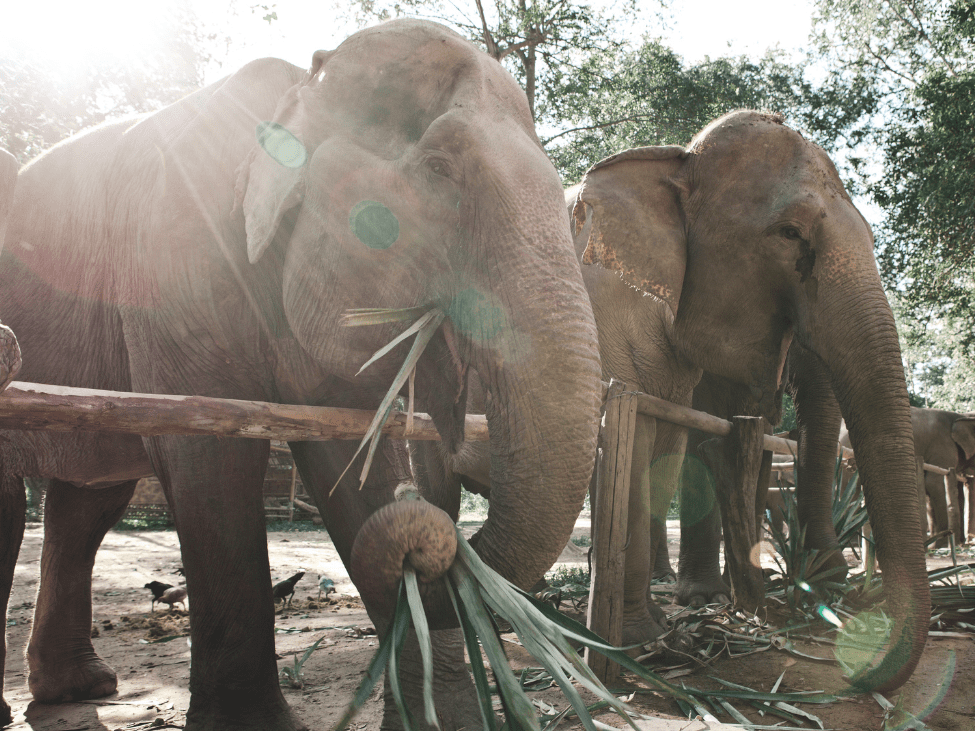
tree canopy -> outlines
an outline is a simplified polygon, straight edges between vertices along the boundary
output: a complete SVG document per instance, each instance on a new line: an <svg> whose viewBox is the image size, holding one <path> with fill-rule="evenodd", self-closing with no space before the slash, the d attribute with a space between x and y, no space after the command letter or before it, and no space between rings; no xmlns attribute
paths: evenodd
<svg viewBox="0 0 975 731"><path fill-rule="evenodd" d="M887 286L900 294L905 317L959 329L964 346L969 349L975 339L975 0L819 0L818 57L831 68L836 77L852 80L868 90L874 106L862 112L863 130L858 141L874 145L877 159L860 167L865 189L887 217L877 229L878 261Z"/></svg>

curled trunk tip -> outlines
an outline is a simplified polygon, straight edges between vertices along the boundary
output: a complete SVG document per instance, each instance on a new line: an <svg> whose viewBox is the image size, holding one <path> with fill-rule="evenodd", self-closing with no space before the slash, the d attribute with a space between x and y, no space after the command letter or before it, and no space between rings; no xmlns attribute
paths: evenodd
<svg viewBox="0 0 975 731"><path fill-rule="evenodd" d="M404 567L408 563L415 571L421 588L434 582L446 573L454 561L457 545L456 529L452 520L445 512L424 500L401 500L380 508L365 522L356 537L352 550L350 566L351 575L367 607L388 619L393 614Z"/></svg>

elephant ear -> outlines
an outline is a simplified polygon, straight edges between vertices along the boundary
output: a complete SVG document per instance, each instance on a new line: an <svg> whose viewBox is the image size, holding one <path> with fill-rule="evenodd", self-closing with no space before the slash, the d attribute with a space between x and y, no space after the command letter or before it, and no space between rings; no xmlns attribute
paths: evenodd
<svg viewBox="0 0 975 731"><path fill-rule="evenodd" d="M975 454L975 413L961 417L954 421L951 428L952 438L958 446L964 453L966 458L966 462L972 459Z"/></svg>
<svg viewBox="0 0 975 731"><path fill-rule="evenodd" d="M253 264L257 262L272 241L283 216L287 211L301 203L304 197L305 171L313 150L311 146L311 133L315 123L304 103L310 85L320 78L321 70L332 52L318 51L314 54L312 65L303 80L284 94L278 104L272 121L260 121L256 127L256 145L238 169L235 193L244 213L248 260Z"/></svg>
<svg viewBox="0 0 975 731"><path fill-rule="evenodd" d="M3 245L7 222L11 211L19 166L16 159L7 151L0 149L0 249Z"/></svg>
<svg viewBox="0 0 975 731"><path fill-rule="evenodd" d="M592 210L590 234L582 260L584 264L596 264L617 271L627 283L664 301L676 316L686 267L686 233L681 196L687 192L676 177L687 155L685 148L675 146L658 146L631 149L612 156L594 165L587 173L582 183L573 210L577 234L586 222L588 208Z"/></svg>

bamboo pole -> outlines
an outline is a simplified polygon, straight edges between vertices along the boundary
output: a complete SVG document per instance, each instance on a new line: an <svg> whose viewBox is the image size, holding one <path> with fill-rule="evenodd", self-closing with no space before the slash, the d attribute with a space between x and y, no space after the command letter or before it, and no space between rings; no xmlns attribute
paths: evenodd
<svg viewBox="0 0 975 731"><path fill-rule="evenodd" d="M627 391L624 384L614 381L610 385L607 395L603 430L602 453L598 468L598 484L592 506L594 521L592 533L593 553L592 573L586 626L615 647L622 645L623 590L630 481L634 435L636 430L637 396ZM584 660L603 683L612 683L619 674L619 665L587 647Z"/></svg>
<svg viewBox="0 0 975 731"><path fill-rule="evenodd" d="M11 429L65 431L98 431L149 436L165 434L199 435L272 439L286 441L320 441L336 439L361 439L373 418L374 412L350 409L331 408L194 396L141 394L65 387L14 381L0 396L0 428ZM438 440L439 436L431 418L425 414L414 414L413 429L407 434L405 413L393 411L382 432L394 439ZM489 438L485 416L469 415L466 419L466 440L485 441Z"/></svg>

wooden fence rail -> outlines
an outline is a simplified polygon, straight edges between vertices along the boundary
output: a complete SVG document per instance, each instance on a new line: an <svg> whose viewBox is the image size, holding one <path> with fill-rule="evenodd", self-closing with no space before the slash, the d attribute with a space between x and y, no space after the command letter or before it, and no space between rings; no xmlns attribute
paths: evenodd
<svg viewBox="0 0 975 731"><path fill-rule="evenodd" d="M193 396L139 394L14 382L0 396L0 428L61 431L100 431L148 436L166 434L202 435L295 441L315 441L362 438L374 416L374 411L304 406ZM621 641L623 547L625 539L632 443L637 413L720 436L737 435L739 485L755 483L758 456L764 451L795 455L796 442L765 434L746 417L736 417L734 423L642 393L627 391L623 383L606 384L610 396L601 440L603 455L599 468L600 487L592 540L595 547L589 622L591 629L617 645ZM414 414L412 428L407 432L407 414L394 410L383 430L391 439L439 440L439 436L428 414ZM466 440L481 441L489 439L486 417L474 415L465 417ZM604 682L610 680L619 668L594 653L588 660ZM725 506L726 513L747 511L748 496L754 505L754 488L735 507ZM745 582L746 601L752 601L756 588ZM926 464L925 469L944 475L949 471ZM853 456L852 450L840 449L844 457ZM745 438L742 429L753 435Z"/></svg>

